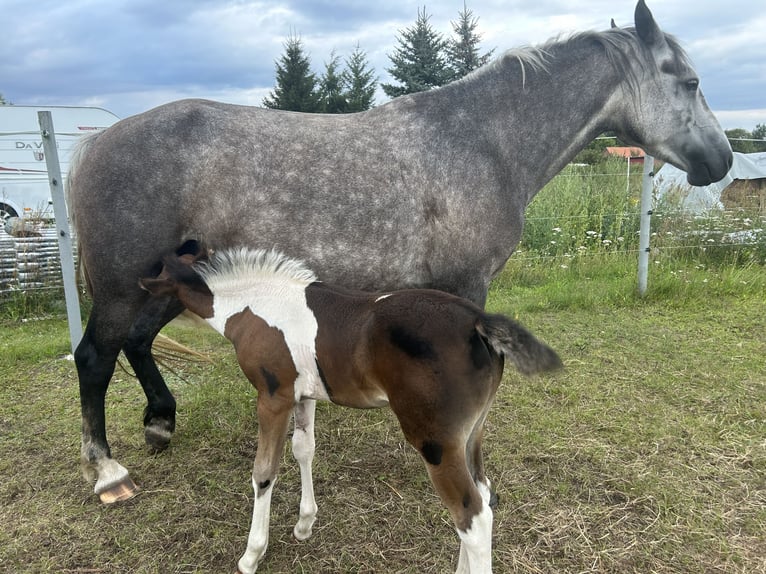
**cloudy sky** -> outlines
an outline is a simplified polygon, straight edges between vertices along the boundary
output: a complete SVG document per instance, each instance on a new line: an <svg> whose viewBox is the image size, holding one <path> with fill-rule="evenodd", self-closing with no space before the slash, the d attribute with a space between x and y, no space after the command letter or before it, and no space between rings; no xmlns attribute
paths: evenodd
<svg viewBox="0 0 766 574"><path fill-rule="evenodd" d="M398 0L33 0L0 0L3 32L0 36L0 94L16 105L91 105L103 107L123 118L166 102L187 97L202 97L243 104L259 105L275 84L275 63L284 52L284 42L290 35L299 36L317 74L321 73L332 52L345 58L359 44L380 81L392 82L387 72L398 32L413 25L424 4L433 28L447 36L463 5L463 0L429 2ZM703 91L724 128L742 127L750 130L766 119L766 0L646 0L661 28L676 35L690 54L701 77ZM468 7L478 19L484 48L500 51L519 46L541 43L556 35L579 30L608 28L611 17L620 25L632 25L635 0L466 0ZM378 103L386 100L381 92Z"/></svg>

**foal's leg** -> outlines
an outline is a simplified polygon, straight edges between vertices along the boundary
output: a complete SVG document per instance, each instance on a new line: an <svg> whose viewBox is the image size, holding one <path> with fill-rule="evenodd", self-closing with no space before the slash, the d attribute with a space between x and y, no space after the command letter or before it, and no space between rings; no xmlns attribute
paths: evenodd
<svg viewBox="0 0 766 574"><path fill-rule="evenodd" d="M253 574L266 551L268 545L271 495L277 475L279 460L284 450L293 405L287 401L264 398L259 393L258 402L258 418L259 422L258 445L252 475L252 483L255 495L252 519L246 550L238 563L238 574Z"/></svg>
<svg viewBox="0 0 766 574"><path fill-rule="evenodd" d="M469 574L474 572L470 565L468 546L462 536L459 536L461 540L458 563L456 570L456 574ZM484 481L475 481L476 486L486 507L492 512L494 505L492 499L496 498L494 494L491 490L489 481L486 477ZM490 547L489 551L491 552L491 537L492 515L490 515L489 524ZM457 534L461 535L459 529ZM490 563L490 572L491 570L491 562ZM480 572L483 570L477 570Z"/></svg>
<svg viewBox="0 0 766 574"><path fill-rule="evenodd" d="M177 299L168 297L156 298L152 297L147 301L132 326L123 348L124 353L141 384L147 399L147 405L144 415L144 430L146 443L156 452L167 448L175 428L176 401L166 385L151 353L153 341L163 326L175 317L183 310L183 306Z"/></svg>
<svg viewBox="0 0 766 574"><path fill-rule="evenodd" d="M300 467L301 483L301 494L299 519L293 530L295 538L302 541L310 537L318 509L315 499L313 486L312 465L315 449L314 423L315 419L316 400L304 399L295 406L294 413L294 432L292 442L293 455Z"/></svg>
<svg viewBox="0 0 766 574"><path fill-rule="evenodd" d="M461 541L460 554L456 574L492 574L492 557L491 553L493 512L489 505L490 490L483 482L475 483L467 464L465 456L465 446L454 445L449 447L444 447L440 461L436 465L433 460L426 465L434 487L451 514Z"/></svg>
<svg viewBox="0 0 766 574"><path fill-rule="evenodd" d="M495 492L491 488L491 483L485 473L482 451L482 447L484 424L489 408L489 404L475 425L466 447L467 463L469 471L485 504L487 504L493 511L498 503L498 498ZM471 572L469 565L469 560L466 545L461 541L458 565L456 572L459 574Z"/></svg>

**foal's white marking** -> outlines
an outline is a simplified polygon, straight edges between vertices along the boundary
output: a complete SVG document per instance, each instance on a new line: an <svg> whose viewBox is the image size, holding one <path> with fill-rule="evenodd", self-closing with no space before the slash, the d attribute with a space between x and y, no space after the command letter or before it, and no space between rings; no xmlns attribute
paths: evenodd
<svg viewBox="0 0 766 574"><path fill-rule="evenodd" d="M488 503L491 495L488 480L487 483L478 482L476 485L481 495L483 502L482 510L473 518L470 528L464 531L458 529L457 532L461 541L459 559L456 574L492 573L492 552L491 554L493 512Z"/></svg>
<svg viewBox="0 0 766 574"><path fill-rule="evenodd" d="M275 480L258 496L258 487L253 477L252 483L255 495L251 525L246 550L238 563L238 569L243 574L251 574L255 573L259 562L267 550L269 534L270 510L270 504Z"/></svg>
<svg viewBox="0 0 766 574"><path fill-rule="evenodd" d="M376 303L389 297L393 294L390 293L389 294L385 294L380 296L377 298L376 298L374 302Z"/></svg>
<svg viewBox="0 0 766 574"><path fill-rule="evenodd" d="M299 464L301 480L301 494L299 512L299 519L294 528L293 533L296 539L301 541L307 539L311 536L318 509L315 498L313 486L312 463L315 452L315 443L314 428L316 401L308 399L300 402L294 407L294 432L292 442L292 450L294 458Z"/></svg>
<svg viewBox="0 0 766 574"><path fill-rule="evenodd" d="M240 249L215 252L211 265L203 264L196 267L213 294L213 317L207 319L208 323L221 334L225 333L226 323L232 316L248 308L268 324L282 332L298 373L295 383L295 401L305 398L330 400L319 375L316 363L316 350L315 343L318 327L314 314L308 307L305 294L306 287L317 277L299 261L290 259L274 251Z"/></svg>

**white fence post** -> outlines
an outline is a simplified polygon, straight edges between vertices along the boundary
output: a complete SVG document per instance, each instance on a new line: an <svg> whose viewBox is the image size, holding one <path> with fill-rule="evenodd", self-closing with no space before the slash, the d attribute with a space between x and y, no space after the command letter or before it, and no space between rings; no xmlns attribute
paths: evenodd
<svg viewBox="0 0 766 574"><path fill-rule="evenodd" d="M640 207L639 255L638 260L638 288L640 296L644 296L647 290L648 276L648 267L650 251L650 231L652 210L653 178L654 158L646 154L644 161Z"/></svg>
<svg viewBox="0 0 766 574"><path fill-rule="evenodd" d="M47 111L38 111L38 117L47 167L56 224L62 276L64 287L69 329L71 346L73 354L82 337L82 323L76 281L71 235L68 222L67 210L53 124L51 112Z"/></svg>

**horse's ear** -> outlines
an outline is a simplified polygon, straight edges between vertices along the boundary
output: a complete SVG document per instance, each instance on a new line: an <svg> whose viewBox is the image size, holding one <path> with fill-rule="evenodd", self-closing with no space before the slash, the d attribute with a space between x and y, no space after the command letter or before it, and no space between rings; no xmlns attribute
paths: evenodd
<svg viewBox="0 0 766 574"><path fill-rule="evenodd" d="M664 35L655 21L644 0L639 0L635 10L635 24L637 33L640 39L648 46L660 46L664 41Z"/></svg>
<svg viewBox="0 0 766 574"><path fill-rule="evenodd" d="M613 17L611 20L611 26L609 26L613 29L618 28L618 27L615 22L615 21Z"/></svg>

